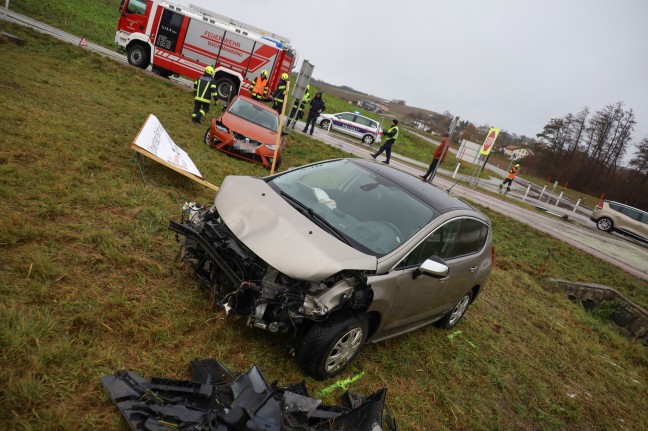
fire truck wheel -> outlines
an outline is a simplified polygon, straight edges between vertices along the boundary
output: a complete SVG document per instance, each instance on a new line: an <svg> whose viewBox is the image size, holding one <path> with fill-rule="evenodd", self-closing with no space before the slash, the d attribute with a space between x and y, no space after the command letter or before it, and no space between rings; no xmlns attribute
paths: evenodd
<svg viewBox="0 0 648 431"><path fill-rule="evenodd" d="M227 78L218 78L216 81L217 92L220 100L228 100L232 97L237 94L237 89L234 83L231 79Z"/></svg>
<svg viewBox="0 0 648 431"><path fill-rule="evenodd" d="M147 50L141 43L136 43L128 47L128 51L127 58L130 65L144 69L149 66L149 55Z"/></svg>

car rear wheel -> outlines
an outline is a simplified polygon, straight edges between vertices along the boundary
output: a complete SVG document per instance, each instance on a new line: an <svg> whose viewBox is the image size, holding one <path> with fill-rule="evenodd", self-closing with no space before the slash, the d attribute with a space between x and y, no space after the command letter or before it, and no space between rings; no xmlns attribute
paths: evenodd
<svg viewBox="0 0 648 431"><path fill-rule="evenodd" d="M372 145L373 144L375 139L373 135L369 134L367 134L363 136L362 140L365 144L370 145Z"/></svg>
<svg viewBox="0 0 648 431"><path fill-rule="evenodd" d="M369 325L365 316L352 314L341 314L332 317L323 322L315 323L306 334L298 353L298 361L303 370L314 379L323 380L335 376L344 370L361 349L367 337Z"/></svg>
<svg viewBox="0 0 648 431"><path fill-rule="evenodd" d="M597 222L597 228L603 231L611 231L613 227L613 223L611 219L607 217L601 217Z"/></svg>
<svg viewBox="0 0 648 431"><path fill-rule="evenodd" d="M320 122L320 124L321 128L326 129L328 129L329 128L330 120L325 119Z"/></svg>
<svg viewBox="0 0 648 431"><path fill-rule="evenodd" d="M437 326L444 329L450 329L454 327L461 319L465 313L469 306L473 296L472 290L464 295L458 303L440 320L436 322Z"/></svg>

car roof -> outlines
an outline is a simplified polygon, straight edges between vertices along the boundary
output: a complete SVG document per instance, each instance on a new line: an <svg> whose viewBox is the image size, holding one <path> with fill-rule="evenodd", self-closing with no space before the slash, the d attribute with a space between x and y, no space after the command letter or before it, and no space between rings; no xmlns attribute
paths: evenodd
<svg viewBox="0 0 648 431"><path fill-rule="evenodd" d="M454 197L430 184L412 175L389 166L361 159L346 159L353 163L378 174L391 181L434 209L440 213L444 213L455 210L465 210L479 212L470 205Z"/></svg>

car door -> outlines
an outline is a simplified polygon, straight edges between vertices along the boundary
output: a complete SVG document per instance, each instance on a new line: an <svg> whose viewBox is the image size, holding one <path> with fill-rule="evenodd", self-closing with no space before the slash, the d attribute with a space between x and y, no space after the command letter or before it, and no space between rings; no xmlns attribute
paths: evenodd
<svg viewBox="0 0 648 431"><path fill-rule="evenodd" d="M470 218L457 218L449 221L436 229L412 250L391 272L376 282L397 289L393 305L383 324L379 338L386 337L427 324L441 317L457 303L465 293L471 289L478 273L479 265L476 261L477 251L484 246L489 229L483 222ZM420 274L419 265L432 256L443 258L449 268L448 277L439 279Z"/></svg>
<svg viewBox="0 0 648 431"><path fill-rule="evenodd" d="M619 217L619 223L616 227L630 233L634 235L646 237L643 231L646 227L642 220L643 216L641 212L634 208L623 206L621 206L619 210L625 217Z"/></svg>
<svg viewBox="0 0 648 431"><path fill-rule="evenodd" d="M147 20L146 15L147 9L150 8L150 3L145 0L130 0L125 11L121 13L119 20L119 27L130 33L144 32L145 30Z"/></svg>
<svg viewBox="0 0 648 431"><path fill-rule="evenodd" d="M346 133L355 136L359 135L354 124L355 114L349 113L343 113L338 115L339 120L337 124L342 131Z"/></svg>

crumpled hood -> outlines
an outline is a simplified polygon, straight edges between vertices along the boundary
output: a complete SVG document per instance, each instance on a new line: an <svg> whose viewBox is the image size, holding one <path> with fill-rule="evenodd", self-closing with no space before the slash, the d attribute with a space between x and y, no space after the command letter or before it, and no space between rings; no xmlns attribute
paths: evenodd
<svg viewBox="0 0 648 431"><path fill-rule="evenodd" d="M227 176L223 182L215 200L215 205L221 218L240 241L271 266L292 278L311 281L320 281L344 269L367 270L377 270L377 257L360 252L337 239L316 225L290 205L264 181L258 178L238 176Z"/></svg>

